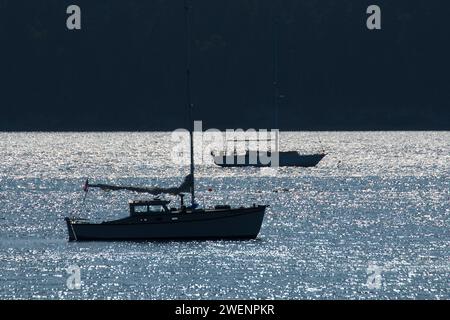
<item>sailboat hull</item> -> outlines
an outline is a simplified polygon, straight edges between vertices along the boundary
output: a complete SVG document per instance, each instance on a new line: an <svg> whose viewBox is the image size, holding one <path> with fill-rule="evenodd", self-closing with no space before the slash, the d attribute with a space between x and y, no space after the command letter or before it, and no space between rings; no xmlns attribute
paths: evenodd
<svg viewBox="0 0 450 320"><path fill-rule="evenodd" d="M270 167L275 165L271 162L266 161L267 156L264 153L250 152L243 155L226 155L214 156L214 163L219 166L224 167ZM296 152L291 152L282 152L269 154L269 157L273 159L278 155L278 167L315 167L326 155L322 153L316 154L303 155ZM264 157L259 155L264 154Z"/></svg>
<svg viewBox="0 0 450 320"><path fill-rule="evenodd" d="M266 206L256 206L248 208L224 209L198 210L191 212L176 211L169 213L154 214L143 216L132 216L119 220L97 224L81 222L68 218L66 220L70 241L128 241L151 240L196 240L209 239L213 240L222 239L255 239L259 233L265 213Z"/></svg>

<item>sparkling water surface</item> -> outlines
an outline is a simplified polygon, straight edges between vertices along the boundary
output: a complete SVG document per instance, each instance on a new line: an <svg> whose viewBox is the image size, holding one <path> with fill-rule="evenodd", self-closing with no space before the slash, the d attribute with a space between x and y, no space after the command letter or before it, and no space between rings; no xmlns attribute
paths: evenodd
<svg viewBox="0 0 450 320"><path fill-rule="evenodd" d="M150 186L174 186L179 184L190 168L172 162L171 133L0 133L0 299L311 299L450 299L450 132L349 132L281 133L281 150L318 151L323 147L329 153L316 168L281 168L277 170L250 168L218 168L209 157L196 167L198 202L203 206L219 204L245 205L270 204L258 239L250 241L135 242L68 242L64 216L80 216L100 221L127 216L129 199L145 197L127 192L106 192L91 190L84 201L81 187L84 181ZM66 268L72 265L80 266L82 284L79 290L68 290Z"/></svg>

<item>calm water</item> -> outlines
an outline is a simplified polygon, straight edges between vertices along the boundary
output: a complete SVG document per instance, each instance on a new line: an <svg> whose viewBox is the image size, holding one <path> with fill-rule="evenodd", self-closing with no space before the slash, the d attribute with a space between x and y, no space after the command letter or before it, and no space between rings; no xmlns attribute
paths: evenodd
<svg viewBox="0 0 450 320"><path fill-rule="evenodd" d="M66 299L95 298L120 299L209 299L254 298L258 299L405 298L450 299L450 132L402 133L284 133L281 137L281 149L311 151L320 150L319 137L329 154L315 169L282 168L277 171L254 169L220 169L208 161L197 168L199 202L205 206L221 203L241 204L264 203L270 206L258 240L242 242L90 243L68 243L63 217L67 215L85 216L98 221L127 216L127 200L136 196L127 192L111 193L91 190L84 204L81 186L87 176L91 181L163 186L178 185L189 168L173 164L171 156L170 133L0 133L0 298ZM80 290L68 290L66 267L77 264L81 269L82 286ZM368 278L377 279L367 286Z"/></svg>

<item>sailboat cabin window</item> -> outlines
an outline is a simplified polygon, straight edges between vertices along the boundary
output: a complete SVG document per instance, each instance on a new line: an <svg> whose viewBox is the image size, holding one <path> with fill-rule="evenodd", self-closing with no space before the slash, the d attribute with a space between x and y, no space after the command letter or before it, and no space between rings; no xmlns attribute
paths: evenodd
<svg viewBox="0 0 450 320"><path fill-rule="evenodd" d="M170 212L168 208L167 207L168 201L162 201L159 200L155 201L130 201L130 213L131 215L136 214L148 214L161 213Z"/></svg>
<svg viewBox="0 0 450 320"><path fill-rule="evenodd" d="M134 212L137 213L147 213L148 211L148 206L135 206L134 208Z"/></svg>
<svg viewBox="0 0 450 320"><path fill-rule="evenodd" d="M165 212L164 207L161 205L152 205L154 206L149 206L149 212L152 213L158 213Z"/></svg>

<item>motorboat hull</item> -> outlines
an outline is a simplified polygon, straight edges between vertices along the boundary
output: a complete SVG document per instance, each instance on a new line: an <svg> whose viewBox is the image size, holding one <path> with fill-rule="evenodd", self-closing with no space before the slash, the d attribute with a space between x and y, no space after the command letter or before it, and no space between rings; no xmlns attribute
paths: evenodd
<svg viewBox="0 0 450 320"><path fill-rule="evenodd" d="M175 212L130 217L115 221L99 223L90 223L69 218L66 219L70 241L128 241L151 240L196 240L209 239L213 240L220 239L255 239L260 231L265 212L266 206L256 206L248 208L197 210L191 212L173 211Z"/></svg>

